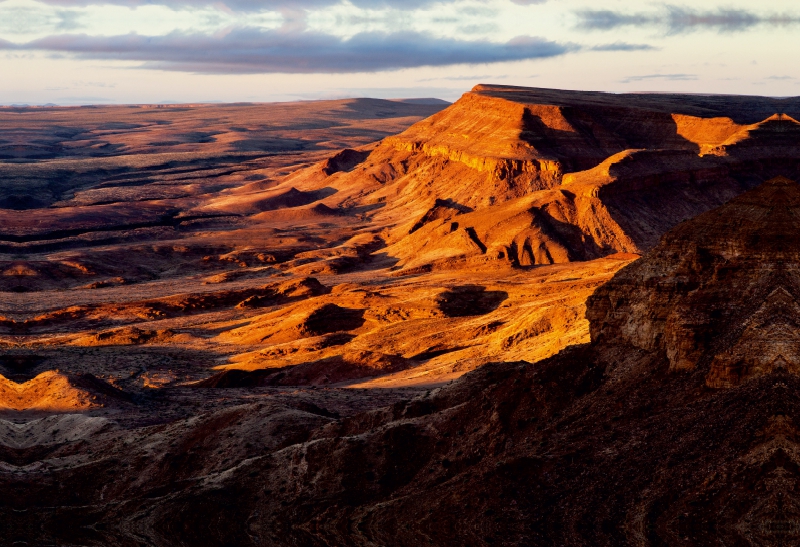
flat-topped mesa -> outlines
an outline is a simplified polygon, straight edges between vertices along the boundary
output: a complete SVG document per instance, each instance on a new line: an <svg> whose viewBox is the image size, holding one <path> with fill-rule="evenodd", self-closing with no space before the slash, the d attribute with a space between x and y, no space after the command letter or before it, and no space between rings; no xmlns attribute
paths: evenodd
<svg viewBox="0 0 800 547"><path fill-rule="evenodd" d="M593 342L598 346L626 344L650 351L664 352L673 370L707 369L706 382L710 387L729 387L779 368L800 374L800 185L786 178L775 178L715 209L681 224L667 233L656 247L640 260L623 270L589 299L587 312Z"/></svg>
<svg viewBox="0 0 800 547"><path fill-rule="evenodd" d="M622 99L612 98L613 105L584 100L595 95L537 90L507 94L497 91L505 88L478 86L448 108L414 125L398 135L384 139L357 169L344 173L335 173L326 183L349 194L357 192L356 200L363 202L365 196L376 204L392 198L392 209L410 210L417 207L421 213L437 199L450 199L464 206L475 208L494 204L559 185L564 173L590 169L610 156L628 149L661 148L699 151L699 146L679 135L669 109L642 105L630 109ZM305 173L298 178L309 177L319 183L319 175L331 172L322 165L320 173ZM688 112L701 116L706 110L689 108Z"/></svg>
<svg viewBox="0 0 800 547"><path fill-rule="evenodd" d="M620 252L642 252L651 249L665 232L681 222L719 206L768 179L780 175L800 180L800 103L796 100L777 100L769 98L655 94L618 94L479 85L447 108L368 149L347 150L328 160L288 176L279 186L251 196L228 196L217 205L237 214L249 214L289 189L309 200L318 199L332 209L355 212L384 229L382 236L398 266L407 270L446 267L471 261L527 266L592 259Z"/></svg>
<svg viewBox="0 0 800 547"><path fill-rule="evenodd" d="M386 138L370 159L375 160L385 152L404 152L445 159L489 175L491 179L508 185L509 197L515 197L534 190L549 188L560 183L563 173L589 169L615 153L632 148L660 148L697 150L696 144L677 134L675 122L670 113L652 109L629 109L619 102L614 112L610 112L608 106L599 108L589 105L551 102L552 97L539 97L534 91L525 97L515 96L507 97L491 93L495 88L477 86L451 106L394 137Z"/></svg>
<svg viewBox="0 0 800 547"><path fill-rule="evenodd" d="M561 114L559 107L544 105L523 105L503 100L468 93L449 108L413 126L399 135L385 139L365 162L365 174L383 184L391 182L389 187L378 189L372 198L378 201L390 196L394 199L393 208L428 206L435 199L450 199L466 207L479 208L559 185L565 169L564 158L568 169L581 143L569 145L570 150L558 154L557 147L581 138ZM396 202L395 197L413 199L408 204ZM602 160L602 155L592 154Z"/></svg>
<svg viewBox="0 0 800 547"><path fill-rule="evenodd" d="M487 173L498 180L506 179L525 190L548 188L559 183L563 171L589 167L606 157L603 147L587 141L580 128L565 117L563 107L549 104L525 104L468 92L451 107L413 126L399 135L385 139L385 145L399 151L419 153L460 163L478 171ZM620 147L622 143L614 142L611 146Z"/></svg>

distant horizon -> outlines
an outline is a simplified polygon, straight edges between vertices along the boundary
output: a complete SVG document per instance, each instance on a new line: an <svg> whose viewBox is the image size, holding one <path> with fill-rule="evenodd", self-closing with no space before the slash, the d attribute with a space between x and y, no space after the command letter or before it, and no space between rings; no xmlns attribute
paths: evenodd
<svg viewBox="0 0 800 547"><path fill-rule="evenodd" d="M72 108L114 106L126 107L145 106L157 107L162 106L210 106L243 105L274 104L316 102L330 102L365 99L409 103L417 101L431 101L416 103L420 104L452 104L452 101L448 101L434 97L385 98L373 97L344 97L336 99L309 99L293 101L234 101L228 102L215 100L186 102L170 101L161 101L142 103L82 103L68 104L46 103L32 103L28 104L22 103L6 104L0 102L0 108Z"/></svg>
<svg viewBox="0 0 800 547"><path fill-rule="evenodd" d="M263 101L231 101L213 100L181 102L177 101L162 101L130 103L0 103L0 108L75 108L98 107L164 107L181 106L188 107L242 105L306 103L315 102L331 102L366 99L408 103L427 104L445 104L450 105L457 101L460 97L453 100L448 100L437 97L385 97L363 96L345 96L334 98ZM762 94L694 92L661 90L621 91L609 91L590 89L572 89L532 86L517 86L484 82L477 85L489 85L501 87L517 87L521 89L536 89L554 91L561 91L611 94L612 95L685 95L689 96L752 97L764 98L776 100L786 100L794 98L800 98L800 92L796 95L779 96ZM464 90L462 95L470 92L472 88Z"/></svg>

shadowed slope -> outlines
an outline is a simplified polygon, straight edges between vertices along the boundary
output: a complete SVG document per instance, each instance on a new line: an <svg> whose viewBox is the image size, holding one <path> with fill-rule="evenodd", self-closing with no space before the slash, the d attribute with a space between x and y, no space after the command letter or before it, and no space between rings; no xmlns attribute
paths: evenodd
<svg viewBox="0 0 800 547"><path fill-rule="evenodd" d="M720 208L705 214L671 231L647 259L625 269L590 299L588 316L592 324L592 338L604 344L626 343L645 350L665 352L673 370L689 370L710 365L708 384L717 387L736 385L743 380L770 372L777 367L800 374L800 325L797 321L800 295L800 251L796 231L800 217L800 185L787 179L779 178L767 182Z"/></svg>

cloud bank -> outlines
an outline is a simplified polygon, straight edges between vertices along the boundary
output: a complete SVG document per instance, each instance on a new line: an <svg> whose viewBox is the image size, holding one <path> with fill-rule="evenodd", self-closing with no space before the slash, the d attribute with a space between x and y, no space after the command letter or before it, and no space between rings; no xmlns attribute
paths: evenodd
<svg viewBox="0 0 800 547"><path fill-rule="evenodd" d="M744 31L759 25L782 26L800 23L800 17L788 14L772 14L766 15L744 10L720 8L714 11L702 11L673 6L665 6L662 11L650 13L627 13L610 10L583 10L576 13L579 21L578 28L585 30L608 31L627 26L652 26L664 28L668 34L676 34L699 30L714 30L720 32L731 32Z"/></svg>
<svg viewBox="0 0 800 547"><path fill-rule="evenodd" d="M50 36L20 45L0 44L0 48L11 49L42 50L60 54L69 54L86 59L109 59L141 62L143 67L191 72L220 74L233 73L347 73L381 71L426 66L491 63L553 57L575 50L575 46L528 36L520 36L503 43L438 38L420 32L362 33L348 39L310 31L286 33L283 29L273 30L237 28L221 36L178 33L152 37L135 34L107 37L72 34Z"/></svg>
<svg viewBox="0 0 800 547"><path fill-rule="evenodd" d="M174 8L193 8L215 6L236 11L251 12L270 10L310 10L323 8L341 4L341 0L226 0L222 2L215 0L160 0L156 2L145 0L39 0L43 3L60 7L80 7L92 5L116 5L134 7L156 4ZM434 4L453 3L458 0L349 0L356 8L375 10L389 8L405 10L415 10ZM535 0L526 3L532 4L541 3L547 0Z"/></svg>

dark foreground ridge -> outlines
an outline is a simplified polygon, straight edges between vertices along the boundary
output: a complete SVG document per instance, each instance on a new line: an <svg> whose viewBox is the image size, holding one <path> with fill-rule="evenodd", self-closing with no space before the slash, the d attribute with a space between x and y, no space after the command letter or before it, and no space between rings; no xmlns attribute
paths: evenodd
<svg viewBox="0 0 800 547"><path fill-rule="evenodd" d="M794 544L800 537L800 501L796 486L800 476L800 375L798 304L800 290L799 185L778 177L670 231L647 256L623 269L588 301L593 343L572 347L538 364L504 363L484 366L454 383L411 400L343 418L298 399L248 405L129 433L89 417L50 417L59 424L24 425L5 433L0 472L0 536L10 543L38 545L440 545L731 545L776 546ZM102 458L85 458L77 446L26 440L36 436L91 435L102 437ZM239 465L215 471L215 458L238 458Z"/></svg>

